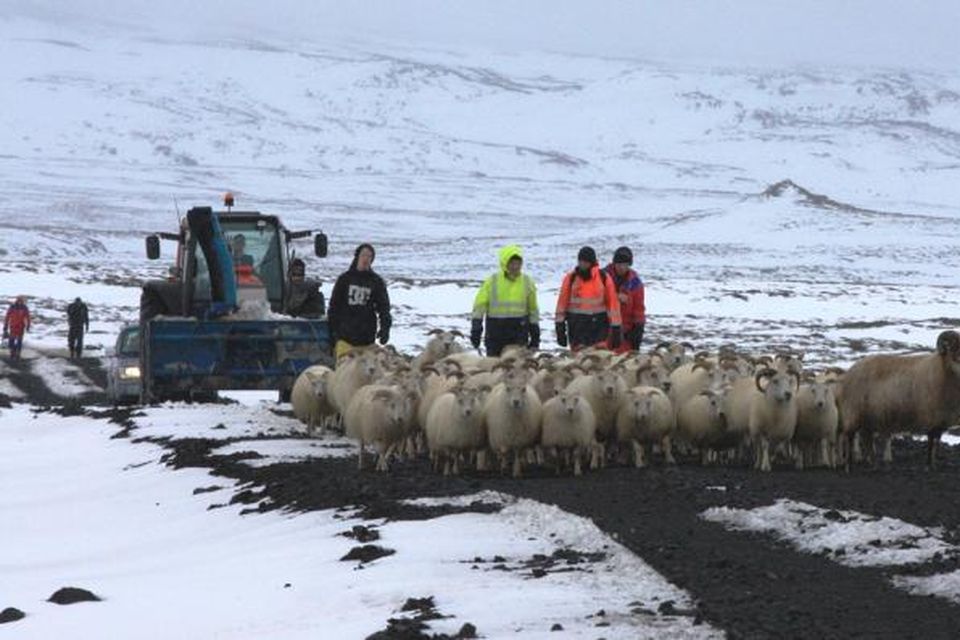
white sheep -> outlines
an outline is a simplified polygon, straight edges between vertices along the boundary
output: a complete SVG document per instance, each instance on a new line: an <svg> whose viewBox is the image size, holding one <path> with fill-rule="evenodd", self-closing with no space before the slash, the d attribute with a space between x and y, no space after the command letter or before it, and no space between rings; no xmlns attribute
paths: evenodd
<svg viewBox="0 0 960 640"><path fill-rule="evenodd" d="M341 358L330 381L330 396L333 404L341 415L344 415L356 392L363 386L372 384L382 376L383 372L377 353L373 351L363 351L361 352L350 352Z"/></svg>
<svg viewBox="0 0 960 640"><path fill-rule="evenodd" d="M502 381L492 389L484 405L484 419L490 448L500 456L502 472L505 468L510 453L514 454L513 477L519 477L522 472L521 455L523 451L536 445L540 437L542 405L534 389L527 384L526 376L516 372L508 372Z"/></svg>
<svg viewBox="0 0 960 640"><path fill-rule="evenodd" d="M376 469L380 471L387 471L389 454L408 436L409 398L397 387L381 385L369 385L362 388L355 393L343 417L346 435L359 441L358 469L362 470L365 443L373 444L378 454Z"/></svg>
<svg viewBox="0 0 960 640"><path fill-rule="evenodd" d="M464 347L457 342L457 338L464 338L463 334L456 330L446 331L438 329L433 329L427 333L430 337L421 353L413 360L412 365L415 370L419 370L423 367L434 363L450 355L465 352Z"/></svg>
<svg viewBox="0 0 960 640"><path fill-rule="evenodd" d="M725 409L726 391L706 390L687 400L676 412L677 437L700 450L701 464L705 465L715 457L718 450L729 448L739 443L739 436L732 436L728 433Z"/></svg>
<svg viewBox="0 0 960 640"><path fill-rule="evenodd" d="M470 389L456 389L442 394L434 401L426 419L425 428L427 444L435 470L443 462L443 475L458 474L460 469L460 457L465 454L476 454L486 447L487 437L483 417L483 402L485 398L482 392Z"/></svg>
<svg viewBox="0 0 960 640"><path fill-rule="evenodd" d="M600 371L600 372L582 376L575 378L567 387L568 391L581 393L590 404L594 412L597 422L597 437L601 444L601 450L604 450L603 443L611 439L615 428L615 420L620 401L627 389L626 385L621 377L612 371ZM605 462L605 456L601 463Z"/></svg>
<svg viewBox="0 0 960 640"><path fill-rule="evenodd" d="M543 403L557 395L562 390L573 380L574 376L573 372L566 368L549 365L542 368L534 374L531 383Z"/></svg>
<svg viewBox="0 0 960 640"><path fill-rule="evenodd" d="M797 404L798 408L796 428L794 435L794 443L798 446L795 453L797 469L803 469L805 454L811 459L814 451L819 450L820 462L831 468L836 467L836 443L839 425L839 415L832 383L813 380L801 385L797 395Z"/></svg>
<svg viewBox="0 0 960 640"><path fill-rule="evenodd" d="M337 414L337 409L333 406L330 396L330 381L334 370L322 365L313 365L300 373L295 382L291 391L290 400L295 417L307 425L308 431L312 436L318 425L325 433L328 420Z"/></svg>
<svg viewBox="0 0 960 640"><path fill-rule="evenodd" d="M674 464L671 445L671 438L676 428L676 417L670 399L660 388L647 386L638 386L626 391L620 402L616 418L617 439L621 443L632 443L636 467L645 467L644 450L646 444L661 446L666 464Z"/></svg>
<svg viewBox="0 0 960 640"><path fill-rule="evenodd" d="M593 411L589 403L579 392L562 391L542 404L542 417L541 446L553 453L557 462L557 470L559 474L560 453L569 463L569 458L573 457L573 473L577 476L581 475L581 459L584 453L589 452L591 457L590 464L591 468L596 468L599 464L599 450L595 435L596 421Z"/></svg>
<svg viewBox="0 0 960 640"><path fill-rule="evenodd" d="M800 376L792 371L780 371L773 369L763 369L755 375L755 385L759 393L753 396L750 409L749 428L750 434L756 445L756 458L755 467L763 471L771 471L770 451L771 447L787 444L792 440L796 429L798 406L796 395L800 382Z"/></svg>

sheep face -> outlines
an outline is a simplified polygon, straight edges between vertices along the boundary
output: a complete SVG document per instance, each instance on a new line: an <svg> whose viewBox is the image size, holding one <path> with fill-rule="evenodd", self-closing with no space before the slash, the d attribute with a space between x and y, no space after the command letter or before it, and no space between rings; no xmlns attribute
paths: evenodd
<svg viewBox="0 0 960 640"><path fill-rule="evenodd" d="M757 374L756 378L757 388L766 396L773 399L778 402L785 403L790 402L799 388L800 379L798 374L781 371L776 371L767 369Z"/></svg>
<svg viewBox="0 0 960 640"><path fill-rule="evenodd" d="M323 401L327 399L327 383L326 376L323 377L311 379L310 382L313 393L319 400Z"/></svg>
<svg viewBox="0 0 960 640"><path fill-rule="evenodd" d="M514 411L518 412L522 412L526 406L527 402L526 391L526 386L524 382L514 379L509 379L504 382L505 393L507 400L507 406Z"/></svg>
<svg viewBox="0 0 960 640"><path fill-rule="evenodd" d="M563 413L571 417L575 416L584 401L580 394L576 394L564 392L560 392L558 395L562 410Z"/></svg>
<svg viewBox="0 0 960 640"><path fill-rule="evenodd" d="M671 384L669 377L669 372L662 366L649 365L641 368L637 372L637 385L642 386L648 386L660 388L665 391L669 391Z"/></svg>
<svg viewBox="0 0 960 640"><path fill-rule="evenodd" d="M937 351L943 360L945 365L953 375L960 375L960 335L955 331L944 331L938 337L936 345Z"/></svg>
<svg viewBox="0 0 960 640"><path fill-rule="evenodd" d="M596 375L597 383L601 391L602 396L608 399L616 399L620 380L617 374L611 371L604 371L594 375Z"/></svg>
<svg viewBox="0 0 960 640"><path fill-rule="evenodd" d="M466 390L456 395L456 406L459 417L463 419L468 420L479 414L484 398L481 392L473 390Z"/></svg>
<svg viewBox="0 0 960 640"><path fill-rule="evenodd" d="M819 411L831 406L834 402L834 396L832 388L830 384L822 383L812 383L806 387L805 391L812 397L812 406Z"/></svg>

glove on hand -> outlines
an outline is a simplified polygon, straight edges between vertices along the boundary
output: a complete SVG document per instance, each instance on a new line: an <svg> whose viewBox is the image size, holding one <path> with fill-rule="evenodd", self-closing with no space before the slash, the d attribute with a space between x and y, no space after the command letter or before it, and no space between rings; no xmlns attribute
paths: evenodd
<svg viewBox="0 0 960 640"><path fill-rule="evenodd" d="M539 325L535 324L531 324L529 327L529 338L528 347L533 350L537 350L540 346L541 332Z"/></svg>
<svg viewBox="0 0 960 640"><path fill-rule="evenodd" d="M610 337L609 339L611 349L616 349L620 347L621 343L621 327L617 326L613 326L610 330Z"/></svg>
<svg viewBox="0 0 960 640"><path fill-rule="evenodd" d="M389 341L390 331L390 327L382 327L378 334L378 339L380 344L383 345L387 344Z"/></svg>
<svg viewBox="0 0 960 640"><path fill-rule="evenodd" d="M479 349L483 331L483 324L482 319L473 319L471 324L470 343L475 349Z"/></svg>
<svg viewBox="0 0 960 640"><path fill-rule="evenodd" d="M628 342L632 351L639 351L643 336L644 330L644 324L636 324L626 333L624 337Z"/></svg>
<svg viewBox="0 0 960 640"><path fill-rule="evenodd" d="M556 326L557 343L560 347L568 347L568 342L567 331L565 322L557 322L555 326Z"/></svg>

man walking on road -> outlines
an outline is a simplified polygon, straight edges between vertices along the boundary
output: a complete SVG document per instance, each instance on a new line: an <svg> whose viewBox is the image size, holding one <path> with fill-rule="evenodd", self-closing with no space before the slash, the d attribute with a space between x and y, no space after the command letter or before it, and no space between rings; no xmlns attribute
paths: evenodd
<svg viewBox="0 0 960 640"><path fill-rule="evenodd" d="M87 305L78 296L71 304L67 306L67 312L69 328L68 337L68 344L71 359L79 359L82 354L84 333L89 331L89 318Z"/></svg>

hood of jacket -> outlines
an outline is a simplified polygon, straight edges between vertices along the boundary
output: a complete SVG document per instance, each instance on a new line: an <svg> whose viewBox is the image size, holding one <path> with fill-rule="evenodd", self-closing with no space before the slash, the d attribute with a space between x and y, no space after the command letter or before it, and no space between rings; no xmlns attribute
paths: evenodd
<svg viewBox="0 0 960 640"><path fill-rule="evenodd" d="M515 244L509 244L500 249L499 254L499 260L501 271L506 275L508 262L514 257L519 257L522 261L523 257L523 253L521 247Z"/></svg>

